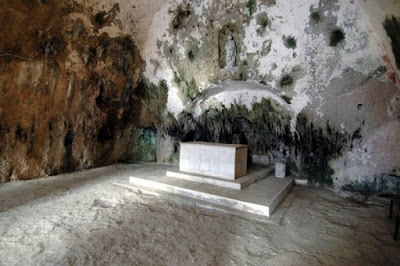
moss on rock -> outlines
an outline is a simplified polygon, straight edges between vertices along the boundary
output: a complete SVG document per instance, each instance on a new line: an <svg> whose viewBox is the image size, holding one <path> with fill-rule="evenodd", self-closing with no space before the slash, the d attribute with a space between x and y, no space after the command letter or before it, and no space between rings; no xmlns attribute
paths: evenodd
<svg viewBox="0 0 400 266"><path fill-rule="evenodd" d="M328 129L316 127L309 122L305 114L300 113L297 119L296 133L292 132L290 128L291 115L278 103L270 99L264 99L259 103L255 103L251 111L242 105L233 105L228 110L226 107L210 109L197 118L189 113L183 112L177 121L163 127L163 133L173 137L177 143L181 141L203 141L225 143L239 142L248 145L250 154L281 156L292 159L288 163L293 172L297 172L308 179L310 183L322 186L329 186L333 184L332 177L334 172L329 163L333 159L338 158L347 146L347 135L336 131L327 124ZM294 161L300 162L298 166Z"/></svg>
<svg viewBox="0 0 400 266"><path fill-rule="evenodd" d="M331 186L333 185L333 181L332 177L334 172L330 165L330 161L339 157L347 145L348 140L347 135L335 130L329 126L328 122L326 131L321 128L315 127L312 122L309 122L305 114L301 113L297 116L297 132L299 133L297 147L301 155L302 166L301 170L301 174L308 179L310 183L322 186L326 185Z"/></svg>
<svg viewBox="0 0 400 266"><path fill-rule="evenodd" d="M292 77L289 75L287 74L283 76L280 81L280 86L282 87L292 85L294 81Z"/></svg>
<svg viewBox="0 0 400 266"><path fill-rule="evenodd" d="M199 89L196 82L194 78L192 77L193 78L189 81L186 81L186 95L189 100L193 100L199 93Z"/></svg>

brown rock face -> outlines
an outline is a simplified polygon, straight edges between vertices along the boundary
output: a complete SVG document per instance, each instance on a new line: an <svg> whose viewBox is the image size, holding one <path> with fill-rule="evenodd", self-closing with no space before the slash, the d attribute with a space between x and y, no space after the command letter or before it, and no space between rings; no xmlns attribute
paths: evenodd
<svg viewBox="0 0 400 266"><path fill-rule="evenodd" d="M132 156L134 141L137 132L135 126L142 122L134 117L141 117L141 106L139 97L135 92L143 62L131 37L126 36L111 38L105 33L101 34L97 33L99 26L93 27L90 21L96 15L86 13L79 5L66 1L53 1L9 0L3 2L0 11L0 58L0 181L4 182L14 179L27 179L114 163L121 160L127 160Z"/></svg>

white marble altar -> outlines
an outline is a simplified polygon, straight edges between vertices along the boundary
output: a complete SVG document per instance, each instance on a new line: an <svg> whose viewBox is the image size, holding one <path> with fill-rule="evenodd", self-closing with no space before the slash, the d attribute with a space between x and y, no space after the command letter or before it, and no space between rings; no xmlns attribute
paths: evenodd
<svg viewBox="0 0 400 266"><path fill-rule="evenodd" d="M247 171L247 157L248 149L247 145L235 144L210 143L206 142L185 142L180 144L180 153L179 170L185 172L211 176L232 180L240 177L246 175Z"/></svg>

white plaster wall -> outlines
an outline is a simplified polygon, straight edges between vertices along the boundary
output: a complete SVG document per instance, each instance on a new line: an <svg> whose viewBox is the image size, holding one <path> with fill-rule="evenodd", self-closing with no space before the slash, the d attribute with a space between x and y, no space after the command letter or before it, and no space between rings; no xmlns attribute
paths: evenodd
<svg viewBox="0 0 400 266"><path fill-rule="evenodd" d="M388 64L381 57L387 54L393 63L395 58L388 46L388 38L382 26L382 21L385 14L383 7L394 12L399 9L400 4L388 1L387 5L373 1L356 1L340 0L337 4L337 10L327 11L325 15L337 17L336 27L343 29L346 37L344 45L340 50L328 45L328 37L323 34L306 33L310 18L310 6L318 6L319 1L315 0L277 0L275 5L269 6L263 5L263 1L257 1L257 8L248 25L244 25L244 52L240 53L240 58L244 60L249 56L256 56L248 77L257 80L258 76L268 75L272 78L266 82L272 90L278 90L278 83L283 74L287 73L296 66L301 66L306 72L305 76L295 81L293 107L299 112L314 98L319 99L322 104L325 100L321 98L319 92L325 90L333 79L341 77L343 70L349 67L366 75L374 71L380 66ZM169 1L154 14L145 44L141 52L147 63L145 75L151 82L156 83L160 80L166 80L170 88L168 100L168 110L174 114L181 112L185 107L179 95L179 88L173 81L173 73L175 66L171 66L164 54L157 46L157 42L165 41L173 45L174 40L178 39L176 46L181 60L185 60L185 52L184 45L188 35L194 38L202 45L204 41L204 31L188 28L175 35L170 33L169 26L173 18L170 11L183 1ZM206 23L207 18L212 14L214 19L214 1L191 1L190 3L199 22ZM259 36L256 32L259 27L256 21L257 15L266 11L271 22L268 32L265 36ZM294 50L286 48L282 40L283 35L296 37L298 47ZM265 56L259 55L259 51L266 40L272 41L271 52ZM245 3L248 1L219 1L226 4L226 10L222 9L217 12L217 17L223 17L228 9L236 3L241 2ZM213 83L206 80L197 80L202 90ZM245 16L244 12L242 16L233 21L237 23ZM209 75L213 75L214 69L208 69ZM224 26L215 21L216 28ZM293 59L293 51L298 55ZM211 58L204 58L205 63Z"/></svg>
<svg viewBox="0 0 400 266"><path fill-rule="evenodd" d="M215 85L210 77L218 76L218 64L209 63L215 59L215 51L194 67L183 69L194 77L201 90L206 90L205 94L191 102L185 102L181 96L182 89L173 80L175 71L187 63L186 44L190 39L194 39L199 43L200 49L215 49L216 43L205 38L205 34L213 31L187 27L177 33L170 30L169 26L173 18L171 11L183 1L168 2L155 13L142 54L147 63L145 76L154 83L165 79L170 89L168 97L168 111L176 116L184 110L199 116L209 108L223 105L227 107L233 104L244 104L249 109L263 98L271 98L282 104L293 115L292 131L295 127L296 115L307 109L313 120L320 120L323 125L326 120L344 132L353 132L358 126L357 118L350 107L343 107L333 99L355 94L350 87L339 96L333 90L333 82L346 79L345 73L348 68L367 77L383 65L388 71L382 76L376 77L380 82L388 83L385 94L391 95L392 99L386 98L378 105L385 109L392 104L396 105L398 94L390 92L390 86L398 86L399 71L395 66L395 61L389 39L382 25L386 15L400 15L400 2L392 0L378 1L345 0L331 1L305 0L277 0L275 5L269 5L264 1L257 1L256 9L248 23L240 22L249 15L244 7L239 15L229 17L229 12L241 3L245 6L248 1L190 1L192 14L200 24L208 24L210 18L214 19L215 32L227 23L240 24L243 30L239 32L242 37L238 60L249 60L247 89L239 84L226 82L222 85L229 89L215 93L221 85ZM338 187L354 180L365 180L400 165L400 159L395 151L390 151L390 146L398 144L398 123L393 121L393 115L398 113L397 107L391 107L391 112L374 117L370 127L362 131L364 139L362 143L332 163L337 179L333 180ZM279 83L282 76L293 71L297 68L301 68L301 75L296 76L294 86L288 90L280 87ZM323 10L327 31L320 30L310 22L310 11L314 10ZM336 47L329 46L329 30L342 29L346 39ZM171 62L157 44L161 42L166 42L175 47L177 52L177 61ZM270 22L264 36L258 35L257 15L267 12ZM281 38L285 36L295 36L297 44L296 49L287 48ZM271 51L263 56L260 50L267 41L271 43ZM265 77L266 83L261 90L254 89L261 77ZM398 82L387 80L390 72L396 72ZM282 99L283 94L293 96L290 104L286 104ZM374 90L366 90L372 99L364 101L374 103ZM382 86L375 83L367 86ZM383 124L375 123L378 119Z"/></svg>
<svg viewBox="0 0 400 266"><path fill-rule="evenodd" d="M376 39L377 46L374 48L379 51L382 57L387 56L390 60L390 62L385 62L389 72L395 72L398 80L397 86L399 86L400 74L400 70L396 68L394 55L391 46L391 42L384 29L382 23L386 17L390 17L394 16L398 18L400 17L400 2L397 0L383 0L379 1L359 1L359 7L363 10L365 15L369 21L369 32L371 37Z"/></svg>

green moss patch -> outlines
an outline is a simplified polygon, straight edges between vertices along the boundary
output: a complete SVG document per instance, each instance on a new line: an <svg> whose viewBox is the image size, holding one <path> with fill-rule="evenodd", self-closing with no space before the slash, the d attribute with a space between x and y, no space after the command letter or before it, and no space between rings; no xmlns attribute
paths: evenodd
<svg viewBox="0 0 400 266"><path fill-rule="evenodd" d="M199 89L193 76L191 81L186 81L186 95L188 99L193 100L199 93Z"/></svg>
<svg viewBox="0 0 400 266"><path fill-rule="evenodd" d="M173 79L176 84L180 84L182 80L181 76L180 75L180 74L175 71L174 72L174 79Z"/></svg>
<svg viewBox="0 0 400 266"><path fill-rule="evenodd" d="M287 157L285 163L286 163L286 167L288 172L287 174L289 175L292 174L296 174L300 171L299 170L296 163L291 157Z"/></svg>
<svg viewBox="0 0 400 266"><path fill-rule="evenodd" d="M202 141L224 143L240 142L248 145L250 154L267 155L280 154L286 158L286 163L290 171L308 179L310 183L322 186L331 186L333 182L332 177L334 172L330 165L330 161L339 157L347 146L348 136L333 128L327 123L326 128L317 127L310 123L304 113L300 113L297 118L296 133L292 133L290 126L291 116L289 112L278 103L270 99L264 99L259 103L255 103L250 111L243 105L232 105L230 109L223 107L219 109L213 108L205 112L200 116L195 118L192 114L185 112L181 113L180 118L164 128L164 133L168 135L178 143L182 141Z"/></svg>
<svg viewBox="0 0 400 266"><path fill-rule="evenodd" d="M301 154L302 165L303 165L301 172L302 176L306 177L311 184L316 184L322 186L333 186L333 181L332 176L334 175L334 171L330 165L330 161L341 156L344 149L347 145L347 136L338 130L332 129L327 121L326 131L324 129L315 127L313 123L309 123L305 114L299 113L297 120L297 127L296 129L299 134L299 141L297 145Z"/></svg>
<svg viewBox="0 0 400 266"><path fill-rule="evenodd" d="M142 96L141 101L144 107L150 116L155 126L160 126L163 114L166 109L167 100L168 96L168 87L165 81L161 81L158 86L154 84L145 84L143 83L139 85L139 90L142 91Z"/></svg>
<svg viewBox="0 0 400 266"><path fill-rule="evenodd" d="M288 86L292 85L294 81L292 77L290 75L286 74L287 75L284 75L280 81L280 85L281 87Z"/></svg>
<svg viewBox="0 0 400 266"><path fill-rule="evenodd" d="M155 129L149 128L145 128L143 129L138 129L137 136L137 138L135 148L133 156L133 160L136 161L153 162L157 160L156 156L157 142L157 132Z"/></svg>
<svg viewBox="0 0 400 266"><path fill-rule="evenodd" d="M385 173L379 174L381 175L376 175L370 179L367 180L353 181L343 186L342 185L342 189L349 191L357 192L361 192L363 193L368 192L377 193L377 192L391 195L396 194L400 194L400 176Z"/></svg>
<svg viewBox="0 0 400 266"><path fill-rule="evenodd" d="M254 0L249 0L246 5L246 7L248 10L250 15L252 15L254 13L256 6L256 1Z"/></svg>
<svg viewBox="0 0 400 266"><path fill-rule="evenodd" d="M259 26L257 29L257 33L260 35L265 35L263 34L267 31L266 30L270 24L270 21L268 17L267 13L263 12L263 13L258 14L256 18L256 21Z"/></svg>
<svg viewBox="0 0 400 266"><path fill-rule="evenodd" d="M320 13L317 11L312 11L310 15L311 20L317 23L321 21L322 18L321 17Z"/></svg>

